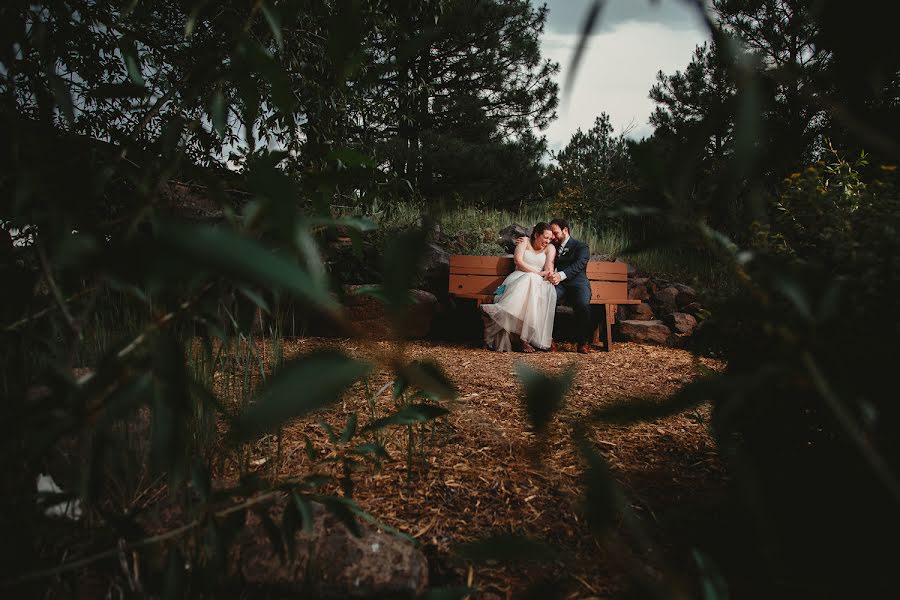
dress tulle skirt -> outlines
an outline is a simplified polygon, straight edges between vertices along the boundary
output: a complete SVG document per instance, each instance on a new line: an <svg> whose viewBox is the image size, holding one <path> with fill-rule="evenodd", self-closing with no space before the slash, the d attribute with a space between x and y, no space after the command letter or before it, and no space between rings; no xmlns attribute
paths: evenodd
<svg viewBox="0 0 900 600"><path fill-rule="evenodd" d="M501 287L503 292L495 297L495 304L485 304L480 307L489 318L485 328L485 342L489 348L499 351L511 351L510 333L516 335L536 348L545 350L550 348L557 296L553 285L537 274L514 270L506 279Z"/></svg>

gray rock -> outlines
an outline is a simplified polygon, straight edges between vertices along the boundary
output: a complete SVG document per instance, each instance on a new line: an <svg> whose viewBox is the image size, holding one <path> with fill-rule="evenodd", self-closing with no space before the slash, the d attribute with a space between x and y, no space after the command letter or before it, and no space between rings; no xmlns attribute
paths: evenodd
<svg viewBox="0 0 900 600"><path fill-rule="evenodd" d="M690 304L697 302L698 298L697 293L694 289L686 285L676 283L672 285L678 290L678 294L676 301L679 308L681 308Z"/></svg>
<svg viewBox="0 0 900 600"><path fill-rule="evenodd" d="M619 334L622 339L635 342L659 345L671 345L673 341L673 335L671 331L662 321L656 320L624 320L619 323Z"/></svg>
<svg viewBox="0 0 900 600"><path fill-rule="evenodd" d="M658 313L665 314L671 313L677 311L677 297L679 293L678 289L672 285L658 290L651 295Z"/></svg>
<svg viewBox="0 0 900 600"><path fill-rule="evenodd" d="M628 294L629 299L646 301L650 299L650 292L645 284L635 285L629 287Z"/></svg>
<svg viewBox="0 0 900 600"><path fill-rule="evenodd" d="M531 235L531 228L527 228L518 224L514 224L503 228L498 233L498 242L504 249L508 253L513 253L516 244L515 239L523 236L527 237Z"/></svg>
<svg viewBox="0 0 900 600"><path fill-rule="evenodd" d="M625 318L622 320L639 320L646 321L654 319L654 314L652 308L649 304L642 302L641 304L633 305L622 305L625 309Z"/></svg>
<svg viewBox="0 0 900 600"><path fill-rule="evenodd" d="M689 314L680 312L676 312L665 316L664 321L672 330L679 334L690 335L694 332L697 326L697 321L695 317Z"/></svg>
<svg viewBox="0 0 900 600"><path fill-rule="evenodd" d="M428 244L424 253L422 260L422 282L425 289L434 294L443 298L447 293L447 283L449 275L449 270L450 254L446 249L439 245L433 242Z"/></svg>

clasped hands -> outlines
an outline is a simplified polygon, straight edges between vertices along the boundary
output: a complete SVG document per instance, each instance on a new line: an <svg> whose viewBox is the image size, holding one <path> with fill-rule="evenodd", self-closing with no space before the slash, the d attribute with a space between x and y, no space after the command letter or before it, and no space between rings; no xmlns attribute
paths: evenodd
<svg viewBox="0 0 900 600"><path fill-rule="evenodd" d="M542 271L538 273L545 281L548 281L555 286L559 284L561 280L559 273L552 271Z"/></svg>

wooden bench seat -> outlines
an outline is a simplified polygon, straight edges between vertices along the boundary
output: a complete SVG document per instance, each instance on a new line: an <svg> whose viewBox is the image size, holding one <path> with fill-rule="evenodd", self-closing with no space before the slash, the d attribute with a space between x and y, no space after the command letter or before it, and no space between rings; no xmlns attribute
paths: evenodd
<svg viewBox="0 0 900 600"><path fill-rule="evenodd" d="M492 303L494 299L494 292L515 268L513 256L481 256L451 255L448 293L459 298L472 298L478 307L484 303ZM628 273L626 263L590 261L586 269L591 288L591 305L604 305L600 312L603 322L598 321L593 338L594 344L599 343L601 327L605 330L604 350L610 350L612 346L611 324L614 323L617 304L639 304L641 300L629 300L628 295Z"/></svg>

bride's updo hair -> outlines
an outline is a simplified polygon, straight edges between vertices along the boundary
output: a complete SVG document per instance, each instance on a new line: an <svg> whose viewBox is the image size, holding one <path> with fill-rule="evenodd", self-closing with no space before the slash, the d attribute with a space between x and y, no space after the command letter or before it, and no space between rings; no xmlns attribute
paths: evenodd
<svg viewBox="0 0 900 600"><path fill-rule="evenodd" d="M551 228L549 223L541 221L536 224L533 229L530 238L531 241L534 242L538 236L542 235L544 231L550 230Z"/></svg>

